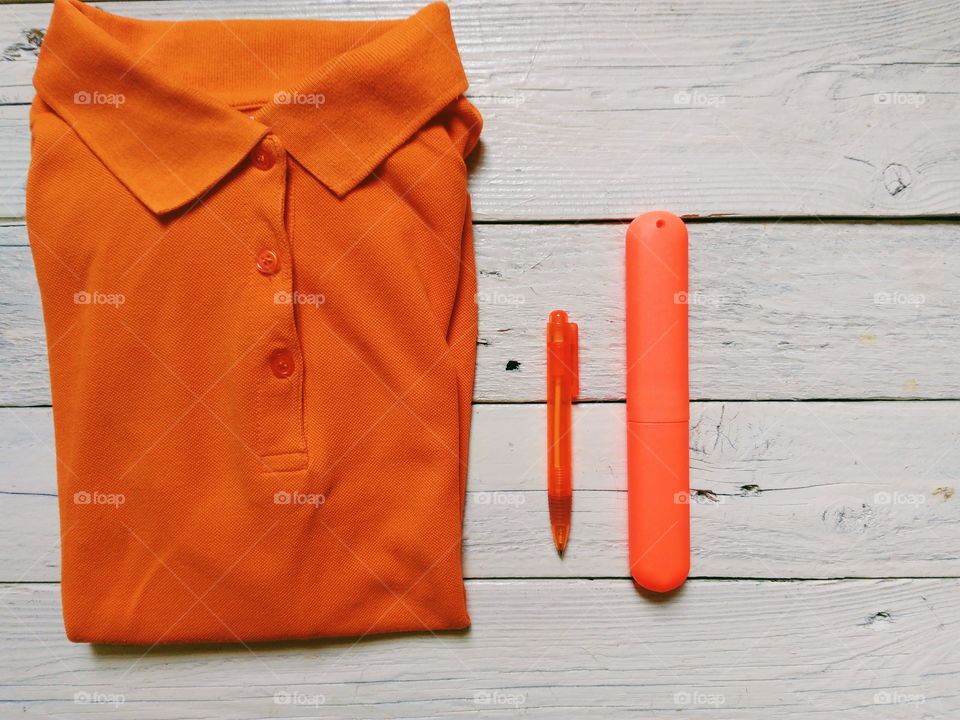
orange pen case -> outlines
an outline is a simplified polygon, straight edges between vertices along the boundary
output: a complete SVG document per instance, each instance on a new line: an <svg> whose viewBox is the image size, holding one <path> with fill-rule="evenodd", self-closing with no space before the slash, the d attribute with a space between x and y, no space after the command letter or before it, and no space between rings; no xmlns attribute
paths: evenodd
<svg viewBox="0 0 960 720"><path fill-rule="evenodd" d="M649 212L633 220L626 234L627 418L629 562L632 577L642 586L661 593L682 585L689 571L689 452L688 325L687 298L688 260L687 231L681 219L667 212Z"/></svg>

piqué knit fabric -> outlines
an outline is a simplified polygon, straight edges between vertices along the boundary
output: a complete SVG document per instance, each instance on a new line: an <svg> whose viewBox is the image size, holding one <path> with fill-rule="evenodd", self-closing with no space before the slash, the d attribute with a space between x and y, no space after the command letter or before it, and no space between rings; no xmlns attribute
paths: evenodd
<svg viewBox="0 0 960 720"><path fill-rule="evenodd" d="M34 79L37 95L31 110L32 158L27 185L27 225L41 294L48 347L56 441L62 547L62 600L67 637L78 642L141 644L284 639L462 628L468 625L461 561L462 517L477 333L475 270L465 158L479 139L481 116L464 95L467 85L445 4L433 3L406 19L389 21L235 20L142 21L111 15L76 0L56 0Z"/></svg>

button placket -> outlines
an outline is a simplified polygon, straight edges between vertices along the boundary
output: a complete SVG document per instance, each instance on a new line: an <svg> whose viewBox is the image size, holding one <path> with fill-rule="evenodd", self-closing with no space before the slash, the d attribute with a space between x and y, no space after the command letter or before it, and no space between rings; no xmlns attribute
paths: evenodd
<svg viewBox="0 0 960 720"><path fill-rule="evenodd" d="M257 237L256 242L261 246L255 253L251 269L251 299L254 309L251 318L260 318L259 335L272 328L259 346L262 378L258 383L257 422L258 449L265 458L263 472L302 469L306 464L303 413L303 374L298 332L296 327L291 254L286 225L286 205L288 177L287 156L278 139L268 134L249 154L249 167L255 195L250 200L258 204L261 216L268 224L272 237Z"/></svg>

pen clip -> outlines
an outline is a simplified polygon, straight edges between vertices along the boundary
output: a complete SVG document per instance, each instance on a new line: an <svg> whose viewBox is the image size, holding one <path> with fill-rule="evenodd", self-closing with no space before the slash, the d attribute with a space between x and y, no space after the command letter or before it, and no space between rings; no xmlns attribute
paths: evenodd
<svg viewBox="0 0 960 720"><path fill-rule="evenodd" d="M569 323L569 349L570 354L569 363L572 385L571 398L576 398L579 396L580 388L578 327L578 323Z"/></svg>

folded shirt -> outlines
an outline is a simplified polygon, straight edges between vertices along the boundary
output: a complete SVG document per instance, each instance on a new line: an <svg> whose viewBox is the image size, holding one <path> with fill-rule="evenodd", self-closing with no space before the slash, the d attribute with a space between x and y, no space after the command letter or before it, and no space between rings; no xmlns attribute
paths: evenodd
<svg viewBox="0 0 960 720"><path fill-rule="evenodd" d="M444 3L433 3L405 20L361 22L299 20L139 21L108 14L76 0L56 0L34 79L37 95L31 111L32 159L27 186L27 220L46 324L58 463L64 621L70 640L106 643L228 642L460 628L468 625L461 565L462 514L476 343L475 272L465 158L477 142L482 118L463 95L467 85Z"/></svg>

